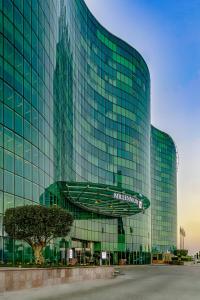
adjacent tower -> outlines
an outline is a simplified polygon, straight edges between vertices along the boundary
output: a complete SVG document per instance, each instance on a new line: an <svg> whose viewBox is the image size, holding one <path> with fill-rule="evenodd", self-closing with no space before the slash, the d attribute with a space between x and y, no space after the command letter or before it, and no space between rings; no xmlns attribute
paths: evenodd
<svg viewBox="0 0 200 300"><path fill-rule="evenodd" d="M177 242L177 185L176 174L177 170L176 151L176 147L171 137L167 134L159 130L152 126L151 129L151 201L152 223L152 249L153 253L159 253L172 252L176 248Z"/></svg>

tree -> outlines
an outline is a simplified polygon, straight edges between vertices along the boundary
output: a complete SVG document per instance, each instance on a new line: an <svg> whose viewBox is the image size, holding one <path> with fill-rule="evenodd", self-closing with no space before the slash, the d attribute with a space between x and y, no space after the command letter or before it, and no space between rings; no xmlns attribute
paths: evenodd
<svg viewBox="0 0 200 300"><path fill-rule="evenodd" d="M4 222L5 230L9 236L15 239L22 240L26 241L32 248L34 253L35 259L35 263L40 265L44 263L44 258L42 252L43 248L53 239L59 237L63 237L67 235L70 231L71 227L73 223L73 218L71 214L62 208L54 207L49 208L44 206L34 205L30 205L26 206L23 206L12 208L6 210L4 218Z"/></svg>

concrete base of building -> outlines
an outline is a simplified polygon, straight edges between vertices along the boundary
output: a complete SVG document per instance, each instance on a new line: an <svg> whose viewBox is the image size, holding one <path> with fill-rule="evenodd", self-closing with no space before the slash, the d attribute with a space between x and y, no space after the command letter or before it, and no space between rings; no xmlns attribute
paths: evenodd
<svg viewBox="0 0 200 300"><path fill-rule="evenodd" d="M26 289L48 286L49 285L55 285L69 283L77 281L113 278L114 268L110 266L102 266L100 267L86 267L64 268L27 268L23 269L15 268L8 268L0 269L0 292L12 291Z"/></svg>

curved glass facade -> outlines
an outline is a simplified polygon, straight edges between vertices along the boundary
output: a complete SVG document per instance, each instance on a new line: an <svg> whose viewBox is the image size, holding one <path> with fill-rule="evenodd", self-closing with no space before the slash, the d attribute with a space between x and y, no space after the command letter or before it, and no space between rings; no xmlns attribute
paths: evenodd
<svg viewBox="0 0 200 300"><path fill-rule="evenodd" d="M177 234L177 195L176 184L177 186L176 177L176 147L171 137L165 133L152 126L151 131L151 199L152 221L152 251L155 253L160 253L172 251L176 248L177 240L176 242Z"/></svg>
<svg viewBox="0 0 200 300"><path fill-rule="evenodd" d="M124 216L123 210L120 217L101 215L101 208L96 212L88 211L69 203L64 191L59 191L60 182L76 182L115 187L122 192L128 190L142 198L151 199L150 145L150 77L148 68L143 58L135 49L110 33L98 23L82 0L39 0L1 0L0 5L0 159L0 208L1 220L5 211L8 207L38 203L45 205L57 204L68 209L73 213L75 220L70 237L56 241L46 249L46 256L58 260L64 247L76 249L89 249L98 256L101 250L109 252L109 261L115 263L124 258L130 263L146 263L150 261L151 241L151 207L134 216ZM0 230L0 261L29 260L31 256L30 248L25 246L22 242L13 242ZM95 203L100 206L101 199L97 199ZM81 250L77 250L79 254L82 258Z"/></svg>
<svg viewBox="0 0 200 300"><path fill-rule="evenodd" d="M150 82L149 71L141 55L134 49L105 30L90 13L83 1L66 1L66 6L61 7L61 18L59 32L64 32L64 36L67 40L65 51L61 52L59 61L62 61L62 55L66 56L66 52L72 57L70 69L73 69L66 81L72 83L72 89L65 101L69 109L66 114L73 115L72 124L73 132L72 137L63 149L58 149L61 154L60 158L61 164L67 165L70 158L66 153L66 149L72 149L72 163L70 172L61 175L61 180L86 181L120 186L143 194L148 197L150 196ZM133 249L138 251L142 249L146 251L150 248L150 209L143 214L134 217L122 219L126 242L123 246L124 251ZM57 86L63 87L62 78L58 77ZM109 248L117 249L111 242ZM59 102L61 106L61 115L65 114L62 109L63 105ZM60 45L64 41L60 36ZM108 236L105 241L110 242ZM81 228L85 227L82 221ZM130 233L130 227L134 233ZM60 116L59 120L64 119ZM62 13L66 13L66 17Z"/></svg>

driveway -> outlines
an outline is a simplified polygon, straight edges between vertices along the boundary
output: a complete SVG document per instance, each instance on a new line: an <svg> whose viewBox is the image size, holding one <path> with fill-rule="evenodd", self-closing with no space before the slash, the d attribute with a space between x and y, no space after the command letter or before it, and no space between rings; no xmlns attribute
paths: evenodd
<svg viewBox="0 0 200 300"><path fill-rule="evenodd" d="M34 300L38 299L45 300L69 300L145 300L200 300L200 266L158 266L150 265L148 266L129 266L120 268L122 274L113 279L101 280L85 281L61 285L23 291L6 293L0 295L0 299L5 300Z"/></svg>

